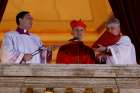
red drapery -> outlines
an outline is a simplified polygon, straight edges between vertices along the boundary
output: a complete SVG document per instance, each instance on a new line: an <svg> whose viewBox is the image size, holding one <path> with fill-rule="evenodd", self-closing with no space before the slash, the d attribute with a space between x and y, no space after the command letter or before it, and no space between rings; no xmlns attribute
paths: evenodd
<svg viewBox="0 0 140 93"><path fill-rule="evenodd" d="M129 36L134 44L136 49L137 57L138 62L140 63L140 0L109 0L109 2L112 8L113 12L115 16L116 17L120 20L121 24L122 33Z"/></svg>
<svg viewBox="0 0 140 93"><path fill-rule="evenodd" d="M2 17L4 13L8 0L0 0L0 22L2 19Z"/></svg>

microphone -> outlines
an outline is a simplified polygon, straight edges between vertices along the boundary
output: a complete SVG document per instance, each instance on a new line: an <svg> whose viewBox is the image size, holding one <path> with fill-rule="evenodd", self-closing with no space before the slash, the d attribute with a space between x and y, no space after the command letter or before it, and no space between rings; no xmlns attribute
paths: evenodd
<svg viewBox="0 0 140 93"><path fill-rule="evenodd" d="M41 46L37 49L39 50L37 50L32 53L32 56L34 56L46 49L44 45Z"/></svg>

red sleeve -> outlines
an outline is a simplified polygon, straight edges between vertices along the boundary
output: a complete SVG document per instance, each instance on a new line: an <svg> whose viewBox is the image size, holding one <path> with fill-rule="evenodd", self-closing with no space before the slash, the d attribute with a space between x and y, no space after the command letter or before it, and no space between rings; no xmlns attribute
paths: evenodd
<svg viewBox="0 0 140 93"><path fill-rule="evenodd" d="M57 55L56 62L58 64L69 64L70 60L69 56L67 55L66 54L66 50L63 49L63 47L60 47L60 48Z"/></svg>
<svg viewBox="0 0 140 93"><path fill-rule="evenodd" d="M63 63L64 59L63 61L64 55L62 50L61 52L61 47L58 52L56 60L56 64L59 64Z"/></svg>
<svg viewBox="0 0 140 93"><path fill-rule="evenodd" d="M108 31L106 31L102 34L104 35L100 35L102 36L92 45L93 48L97 48L98 46L98 44L100 44L104 46L114 45L115 44L119 41L120 37L120 35L118 36L113 35L113 34Z"/></svg>

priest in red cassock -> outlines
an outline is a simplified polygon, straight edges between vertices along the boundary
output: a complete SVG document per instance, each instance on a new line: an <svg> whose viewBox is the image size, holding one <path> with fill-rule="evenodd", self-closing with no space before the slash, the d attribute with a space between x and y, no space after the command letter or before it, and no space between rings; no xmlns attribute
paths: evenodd
<svg viewBox="0 0 140 93"><path fill-rule="evenodd" d="M95 64L95 55L93 49L85 45L82 40L85 32L86 31L86 27L85 23L81 20L72 20L70 24L72 28L71 35L72 33L73 38L69 40L67 44L61 46L58 52L56 62L58 64Z"/></svg>

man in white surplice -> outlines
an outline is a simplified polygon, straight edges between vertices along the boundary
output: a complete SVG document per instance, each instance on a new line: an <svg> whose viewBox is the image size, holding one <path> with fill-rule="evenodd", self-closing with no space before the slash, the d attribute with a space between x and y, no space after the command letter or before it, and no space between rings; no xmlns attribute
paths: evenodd
<svg viewBox="0 0 140 93"><path fill-rule="evenodd" d="M98 57L100 61L101 59L102 61L102 59L106 61L106 64L137 64L136 59L136 55L134 46L131 41L129 37L127 36L121 35L120 24L119 20L115 18L113 19L112 19L108 21L106 26L109 32L113 33L111 34L118 36L116 35L120 35L120 38L116 44L107 46L107 47L100 45L99 44L99 48L95 49L96 52L103 52L106 53Z"/></svg>
<svg viewBox="0 0 140 93"><path fill-rule="evenodd" d="M2 48L1 53L2 53L1 58L2 63L7 63L20 64L24 63L23 64L29 63L30 64L38 64L45 63L43 57L43 54L45 54L40 52L40 47L42 47L42 44L39 38L39 37L36 36L28 32L29 30L32 26L32 22L33 18L32 17L28 11L23 11L19 13L18 13L16 17L16 22L18 26L16 30L14 31L7 32L4 37L2 44ZM35 51L37 52L35 54ZM44 56L45 58L46 56L44 55ZM36 51L37 50L39 50L39 51Z"/></svg>

